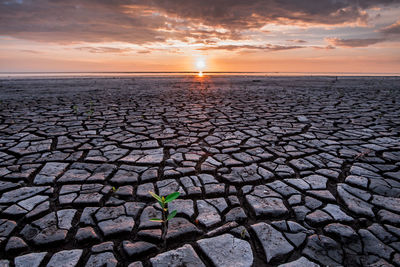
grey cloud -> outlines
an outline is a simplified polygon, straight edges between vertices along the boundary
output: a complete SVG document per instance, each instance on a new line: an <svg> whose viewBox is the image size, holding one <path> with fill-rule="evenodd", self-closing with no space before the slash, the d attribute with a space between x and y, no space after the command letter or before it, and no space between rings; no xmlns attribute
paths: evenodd
<svg viewBox="0 0 400 267"><path fill-rule="evenodd" d="M400 34L400 20L398 21L397 22L382 29L381 28L381 32L382 32L386 34Z"/></svg>
<svg viewBox="0 0 400 267"><path fill-rule="evenodd" d="M287 40L285 41L296 43L307 43L307 41L299 39L295 39L293 40Z"/></svg>
<svg viewBox="0 0 400 267"><path fill-rule="evenodd" d="M336 49L336 47L332 45L329 45L325 46L312 46L312 48L320 50L329 50Z"/></svg>
<svg viewBox="0 0 400 267"><path fill-rule="evenodd" d="M151 5L172 14L187 18L196 19L211 25L219 25L228 28L256 28L262 26L266 23L279 20L286 19L299 22L325 24L331 25L360 20L366 21L367 17L363 11L368 8L384 5L395 4L399 4L400 0L365 0L361 1L355 0L327 0L323 1L307 0L300 1L296 0L205 0L201 1L195 0L150 0Z"/></svg>
<svg viewBox="0 0 400 267"><path fill-rule="evenodd" d="M232 51L244 49L249 50L256 50L273 51L288 50L292 49L305 48L302 46L290 46L276 45L269 44L261 46L249 45L231 45L211 46L199 48L196 50L225 50Z"/></svg>
<svg viewBox="0 0 400 267"><path fill-rule="evenodd" d="M385 39L383 38L376 38L356 39L350 39L332 38L328 38L326 39L331 45L335 46L344 47L365 47L378 43L385 41Z"/></svg>
<svg viewBox="0 0 400 267"><path fill-rule="evenodd" d="M365 47L379 43L384 42L398 41L400 37L400 19L398 21L388 26L384 27L380 29L375 32L376 37L372 38L351 38L347 39L337 38L327 38L325 39L330 45L342 47Z"/></svg>
<svg viewBox="0 0 400 267"><path fill-rule="evenodd" d="M88 0L84 1L72 0L67 1L55 0L26 0L22 1L0 0L0 35L38 41L64 43L97 42L107 42L114 41L141 44L156 42L163 42L169 39L176 39L184 41L189 37L194 38L195 42L212 44L214 39L227 40L238 40L242 38L240 31L246 29L259 28L270 22L280 23L297 22L304 23L334 25L343 23L368 20L364 9L385 5L399 5L400 0L327 0L323 1L307 0L302 1L294 0L158 0ZM212 30L203 30L199 24L215 27L223 27L229 31L223 33Z"/></svg>
<svg viewBox="0 0 400 267"><path fill-rule="evenodd" d="M48 42L67 43L119 41L140 44L147 42L164 41L168 35L156 30L163 26L165 21L153 19L151 16L146 16L145 10L141 9L136 10L133 14L127 13L128 9L123 6L131 1L57 1L35 0L26 0L21 4L10 1L0 1L0 35L12 36L17 38Z"/></svg>

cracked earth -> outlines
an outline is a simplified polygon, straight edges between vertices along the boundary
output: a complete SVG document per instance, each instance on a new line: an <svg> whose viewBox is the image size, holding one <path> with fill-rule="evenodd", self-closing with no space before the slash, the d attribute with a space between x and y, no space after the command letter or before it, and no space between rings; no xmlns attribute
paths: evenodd
<svg viewBox="0 0 400 267"><path fill-rule="evenodd" d="M130 266L339 266L400 266L400 78L314 77L215 77L202 79L190 77L139 78L113 78L27 79L0 79L0 266ZM168 207L179 212L169 223L165 247L162 238L161 225L148 219L161 216L161 209L147 191L165 195L178 191L182 195Z"/></svg>

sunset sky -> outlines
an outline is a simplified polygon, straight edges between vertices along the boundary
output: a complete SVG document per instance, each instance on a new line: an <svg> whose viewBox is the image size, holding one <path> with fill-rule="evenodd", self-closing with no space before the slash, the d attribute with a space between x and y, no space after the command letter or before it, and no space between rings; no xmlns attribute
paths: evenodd
<svg viewBox="0 0 400 267"><path fill-rule="evenodd" d="M0 72L33 71L199 71L268 71L291 72L359 72L400 73L400 0L281 0L137 0L89 0L85 1L63 0L0 0Z"/></svg>

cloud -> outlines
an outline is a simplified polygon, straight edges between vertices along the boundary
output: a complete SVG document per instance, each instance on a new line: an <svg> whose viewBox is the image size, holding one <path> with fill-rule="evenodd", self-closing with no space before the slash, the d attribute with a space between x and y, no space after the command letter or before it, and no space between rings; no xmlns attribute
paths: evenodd
<svg viewBox="0 0 400 267"><path fill-rule="evenodd" d="M336 49L336 47L332 45L329 45L325 46L312 46L312 48L320 50L331 50Z"/></svg>
<svg viewBox="0 0 400 267"><path fill-rule="evenodd" d="M0 35L4 35L24 39L47 42L63 43L68 44L72 43L91 42L107 42L116 41L140 44L148 42L164 41L169 35L156 30L164 25L164 21L160 19L154 19L147 8L137 9L123 7L129 1L96 1L92 0L84 1L79 1L75 0L67 1L26 0L21 3L10 1L0 1Z"/></svg>
<svg viewBox="0 0 400 267"><path fill-rule="evenodd" d="M199 48L196 50L224 50L231 51L244 50L245 52L249 52L252 50L273 51L278 51L296 49L307 48L311 48L321 50L331 50L336 48L336 47L332 45L322 46L308 45L304 46L290 45L276 45L269 44L260 46L254 45L229 45L211 46Z"/></svg>
<svg viewBox="0 0 400 267"><path fill-rule="evenodd" d="M347 39L337 38L328 38L324 39L332 46L347 47L365 47L379 43L384 42L398 41L400 36L400 19L394 23L385 27L376 30L374 34L377 37L371 38L351 38Z"/></svg>
<svg viewBox="0 0 400 267"><path fill-rule="evenodd" d="M400 20L398 21L393 24L383 28L382 30L381 28L381 32L382 32L386 34L395 35L400 34Z"/></svg>
<svg viewBox="0 0 400 267"><path fill-rule="evenodd" d="M135 53L142 54L148 54L152 52L151 50L140 50Z"/></svg>
<svg viewBox="0 0 400 267"><path fill-rule="evenodd" d="M326 41L330 43L330 44L334 46L345 47L353 47L351 48L358 47L365 47L378 43L385 41L385 39L383 38L376 38L356 39L351 39L331 38L326 38Z"/></svg>
<svg viewBox="0 0 400 267"><path fill-rule="evenodd" d="M76 50L85 51L92 53L124 53L133 51L133 49L128 48L124 48L106 47L77 47Z"/></svg>
<svg viewBox="0 0 400 267"><path fill-rule="evenodd" d="M292 40L287 40L285 41L296 43L307 43L307 41L299 39L290 39Z"/></svg>
<svg viewBox="0 0 400 267"><path fill-rule="evenodd" d="M22 49L18 51L20 52L34 54L40 54L41 52L34 50L25 49Z"/></svg>
<svg viewBox="0 0 400 267"><path fill-rule="evenodd" d="M209 25L218 25L227 28L259 28L269 22L274 22L282 20L286 20L298 22L332 25L349 22L366 21L368 17L364 10L383 5L400 3L398 0L365 0L361 1L355 0L327 0L323 1L307 0L300 1L296 0L287 0L283 1L275 0L207 0L200 1L196 0L151 0L147 1L151 6L170 14L174 14L180 17L200 21Z"/></svg>
<svg viewBox="0 0 400 267"><path fill-rule="evenodd" d="M305 48L302 46L290 46L276 45L268 44L266 45L261 46L251 45L229 45L211 46L199 48L196 49L199 50L224 50L233 51L245 49L248 50L256 50L271 51L275 51L288 50L292 49Z"/></svg>
<svg viewBox="0 0 400 267"><path fill-rule="evenodd" d="M336 25L346 23L366 23L368 17L366 10L370 8L398 4L400 0L326 0L322 1L308 0L201 0L88 0L84 1L72 0L67 1L35 0L14 1L10 0L0 0L0 35L45 42L49 42L66 44L90 42L124 42L141 45L149 43L166 42L173 39L186 42L212 44L222 40L243 40L243 30L254 29L260 30L267 23L284 24L298 23L320 25Z"/></svg>

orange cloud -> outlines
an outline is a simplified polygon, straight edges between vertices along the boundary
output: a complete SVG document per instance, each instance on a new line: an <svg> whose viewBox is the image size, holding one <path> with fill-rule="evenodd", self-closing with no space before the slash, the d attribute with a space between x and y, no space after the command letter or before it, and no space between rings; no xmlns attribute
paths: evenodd
<svg viewBox="0 0 400 267"><path fill-rule="evenodd" d="M133 51L133 49L127 48L106 47L93 47L89 46L87 47L79 47L75 48L76 50L85 51L86 51L90 53L124 53Z"/></svg>

